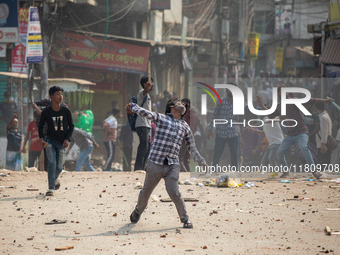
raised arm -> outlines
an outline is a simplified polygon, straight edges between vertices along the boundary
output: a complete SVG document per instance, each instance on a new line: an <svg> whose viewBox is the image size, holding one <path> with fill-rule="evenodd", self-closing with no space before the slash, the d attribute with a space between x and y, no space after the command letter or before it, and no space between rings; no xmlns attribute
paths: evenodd
<svg viewBox="0 0 340 255"><path fill-rule="evenodd" d="M39 116L41 116L42 110L37 106L38 105L33 102L32 105L33 108L35 109Z"/></svg>

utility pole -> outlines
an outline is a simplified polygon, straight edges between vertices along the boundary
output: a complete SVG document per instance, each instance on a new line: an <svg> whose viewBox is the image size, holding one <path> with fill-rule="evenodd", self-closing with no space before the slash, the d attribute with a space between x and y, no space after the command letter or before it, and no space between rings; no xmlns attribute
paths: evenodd
<svg viewBox="0 0 340 255"><path fill-rule="evenodd" d="M49 23L48 19L49 17L49 4L45 1L43 1L42 20L42 30L43 52L43 62L41 66L41 75L40 94L40 98L45 98L48 96L47 93L48 84L49 68L49 63L50 41L50 35L52 31L49 31L49 27L48 29Z"/></svg>
<svg viewBox="0 0 340 255"><path fill-rule="evenodd" d="M33 117L33 109L31 106L31 105L33 101L33 95L34 77L34 66L32 63L28 63L27 74L28 78L27 82L28 92L28 115L29 119L32 115ZM27 7L33 6L33 0L30 0Z"/></svg>
<svg viewBox="0 0 340 255"><path fill-rule="evenodd" d="M222 22L222 1L224 0L217 0L215 13L217 18L214 21L213 39L212 46L213 44L212 52L213 52L212 56L211 63L213 63L213 77L217 82L217 80L220 76L219 77L221 63L222 35L221 36Z"/></svg>

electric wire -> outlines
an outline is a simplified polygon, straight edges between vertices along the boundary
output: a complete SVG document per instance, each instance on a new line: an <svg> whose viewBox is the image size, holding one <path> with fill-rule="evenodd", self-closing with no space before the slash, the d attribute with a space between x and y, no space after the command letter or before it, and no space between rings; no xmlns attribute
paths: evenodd
<svg viewBox="0 0 340 255"><path fill-rule="evenodd" d="M106 8L107 12L106 19L106 23L105 34L103 40L96 53L87 59L80 61L73 61L70 59L68 59L62 55L60 53L56 48L54 48L57 54L62 57L66 60L72 63L83 63L88 62L95 58L99 53L103 47L107 38L109 24L108 19L109 21L109 0L106 0Z"/></svg>

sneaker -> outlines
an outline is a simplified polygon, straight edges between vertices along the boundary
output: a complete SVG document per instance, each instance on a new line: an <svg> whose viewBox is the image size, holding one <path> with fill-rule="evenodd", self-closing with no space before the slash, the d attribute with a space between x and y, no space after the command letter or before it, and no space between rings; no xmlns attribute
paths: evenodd
<svg viewBox="0 0 340 255"><path fill-rule="evenodd" d="M55 184L55 190L58 190L60 187L60 183L59 179L56 179Z"/></svg>
<svg viewBox="0 0 340 255"><path fill-rule="evenodd" d="M188 228L192 229L193 228L193 224L192 223L189 219L185 221L183 225L183 228Z"/></svg>
<svg viewBox="0 0 340 255"><path fill-rule="evenodd" d="M46 196L53 196L54 194L54 190L50 190L52 189L48 190L46 193Z"/></svg>
<svg viewBox="0 0 340 255"><path fill-rule="evenodd" d="M130 218L131 223L135 223L134 224L138 222L140 218L141 215L136 212L136 210L135 210L131 213Z"/></svg>

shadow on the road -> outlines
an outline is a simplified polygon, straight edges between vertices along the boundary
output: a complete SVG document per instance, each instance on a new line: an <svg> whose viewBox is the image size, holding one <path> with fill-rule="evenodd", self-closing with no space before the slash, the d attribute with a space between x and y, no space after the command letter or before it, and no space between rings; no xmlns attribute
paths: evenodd
<svg viewBox="0 0 340 255"><path fill-rule="evenodd" d="M9 201L19 201L23 200L36 199L40 199L36 196L31 196L33 197L12 197L1 199L0 198L0 202ZM43 199L42 197L41 199Z"/></svg>
<svg viewBox="0 0 340 255"><path fill-rule="evenodd" d="M177 229L176 227L172 228L168 228L149 230L141 230L133 231L133 229L135 226L135 224L129 223L121 227L116 231L109 231L104 233L92 234L87 235L67 236L56 235L53 237L62 238L73 238L78 237L76 238L87 237L106 236L129 235L130 234L152 233L155 232L175 231Z"/></svg>

